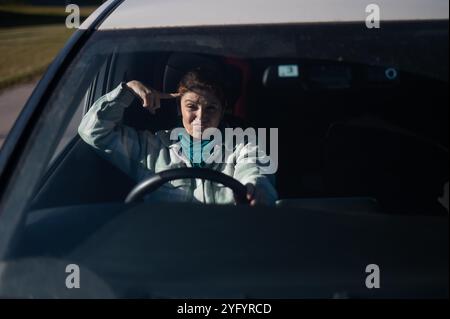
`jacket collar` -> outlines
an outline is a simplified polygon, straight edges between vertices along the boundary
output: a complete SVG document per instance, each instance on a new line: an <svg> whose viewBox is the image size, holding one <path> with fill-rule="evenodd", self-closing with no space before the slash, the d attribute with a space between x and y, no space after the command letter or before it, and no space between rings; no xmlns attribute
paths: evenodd
<svg viewBox="0 0 450 319"><path fill-rule="evenodd" d="M181 143L178 139L179 138L171 139L170 138L172 134L172 137L178 136L178 132L182 131L186 132L184 128L176 128L169 130L160 131L156 133L160 138L162 144L170 150L171 150L190 167L192 166L189 160L183 153ZM220 155L223 158L226 151L230 152L234 151L233 140L229 141L224 141L225 135L224 128L228 128L228 126L223 125L221 129L222 133L222 143L218 144L217 141L212 140L213 145L213 150L207 158L205 158L205 162L208 162L207 167L215 164L221 164L215 162Z"/></svg>

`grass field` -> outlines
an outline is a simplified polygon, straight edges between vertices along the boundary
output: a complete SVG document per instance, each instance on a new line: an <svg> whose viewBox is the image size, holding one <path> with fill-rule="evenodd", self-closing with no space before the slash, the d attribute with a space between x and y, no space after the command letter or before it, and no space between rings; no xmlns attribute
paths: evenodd
<svg viewBox="0 0 450 319"><path fill-rule="evenodd" d="M43 6L21 5L10 5L4 4L6 5L0 5L0 10L10 12L35 15L47 15L66 16L65 10L65 6ZM86 16L90 14L97 7L80 7L81 16Z"/></svg>
<svg viewBox="0 0 450 319"><path fill-rule="evenodd" d="M15 84L30 80L41 75L64 45L70 36L75 31L65 27L65 21L67 14L64 6L58 7L20 6L0 5L0 90ZM90 7L85 8L81 8L82 16L86 17L96 8Z"/></svg>
<svg viewBox="0 0 450 319"><path fill-rule="evenodd" d="M29 80L41 74L47 67L72 33L72 32L63 26L51 25L49 26L25 27L6 29L0 29L0 89L21 82Z"/></svg>

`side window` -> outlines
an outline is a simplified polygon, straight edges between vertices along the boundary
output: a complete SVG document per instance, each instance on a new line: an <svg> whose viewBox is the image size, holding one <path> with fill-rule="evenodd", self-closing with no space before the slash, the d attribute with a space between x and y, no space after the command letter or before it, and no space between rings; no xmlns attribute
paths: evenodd
<svg viewBox="0 0 450 319"><path fill-rule="evenodd" d="M88 90L85 104L84 113L87 112L90 107L93 103L107 92L108 74L109 76L111 65L111 55L105 61L98 72L90 86L89 91Z"/></svg>
<svg viewBox="0 0 450 319"><path fill-rule="evenodd" d="M49 167L51 166L61 153L68 145L78 134L78 127L84 114L85 114L93 103L99 98L107 92L106 84L110 66L110 58L108 58L103 64L90 85L83 98L80 102L62 137L50 162Z"/></svg>

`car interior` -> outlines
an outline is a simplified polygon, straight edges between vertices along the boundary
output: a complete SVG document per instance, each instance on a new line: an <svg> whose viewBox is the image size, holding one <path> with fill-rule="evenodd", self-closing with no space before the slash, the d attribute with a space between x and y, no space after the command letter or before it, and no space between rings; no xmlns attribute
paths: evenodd
<svg viewBox="0 0 450 319"><path fill-rule="evenodd" d="M191 53L169 52L135 52L127 54L109 54L92 83L84 101L84 112L102 95L115 88L120 82L135 79L164 92L174 92L181 77L187 71L200 65L224 74L229 105L225 120L230 127L279 128L279 160L276 184L279 195L278 205L282 206L351 211L360 209L398 214L447 214L438 200L448 179L448 106L448 91L441 81L407 73L389 66L384 67L316 60L276 59L242 59ZM135 183L100 156L76 135L55 160L44 177L30 209L79 204L122 201ZM180 126L180 118L176 102L167 100L155 116L145 112L136 100L124 115L124 124L140 130L156 131ZM299 76L279 76L280 67L293 67ZM67 180L71 180L71 187L64 186ZM81 165L84 173L80 175L78 169Z"/></svg>

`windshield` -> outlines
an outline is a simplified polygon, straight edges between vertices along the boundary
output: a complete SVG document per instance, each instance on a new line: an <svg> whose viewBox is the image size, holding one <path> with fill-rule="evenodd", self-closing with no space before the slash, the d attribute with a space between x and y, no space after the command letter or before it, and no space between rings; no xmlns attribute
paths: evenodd
<svg viewBox="0 0 450 319"><path fill-rule="evenodd" d="M346 43L350 33L358 33L358 28L350 26L328 27L341 36L338 47L322 43L321 26L308 29L308 36L304 35L305 27L281 27L227 28L168 30L98 31L82 50L59 83L47 108L48 123L43 123L43 139L48 151L40 163L48 162L45 169L38 170L42 175L66 144L76 136L81 117L100 97L114 90L122 82L136 80L158 91L176 92L181 73L190 67L211 62L220 65L229 84L227 94L230 104L226 112L235 127L265 128L268 142L273 138L277 147L266 147L267 152L277 159L274 171L280 198L352 196L370 197L389 203L387 210L399 210L405 213L431 209L412 201L410 197L427 199L439 208L438 199L442 194L449 175L446 165L448 154L447 88L441 74L445 67L438 63L444 51L440 42L426 47L439 53L427 59L417 52L429 43L429 37L415 37L409 42L397 44L387 51L371 38L361 38L361 43ZM137 130L155 132L180 127L180 115L174 100L163 101L163 108L154 116L141 110L138 99L124 112L123 123ZM76 194L81 185L74 183L67 192L68 203L83 203L80 199L84 197L86 202L123 199L134 180L113 183L124 185L121 190L108 190L111 196L102 194L100 183L96 188L97 199ZM73 174L90 176L91 180L107 179L113 173L103 168L109 163L99 163L96 168L106 172L102 175L95 175L84 162L70 168ZM442 26L432 23L430 37L438 37ZM404 29L393 24L391 33L385 32L393 38ZM382 192L383 183L392 184L392 190ZM55 129L65 134L56 139ZM430 107L431 95L435 103ZM363 48L370 43L370 50ZM50 151L58 144L57 151ZM276 134L269 128L277 128ZM47 196L55 199L61 196ZM385 38L382 45L387 46Z"/></svg>
<svg viewBox="0 0 450 319"><path fill-rule="evenodd" d="M178 295L211 296L217 292L214 288L196 291L192 286L216 277L218 286L226 278L219 275L221 258L209 260L205 269L217 269L197 283L189 270L185 282L172 291L164 280L153 277L158 271L156 255L164 259L164 273L178 272L166 265L183 255L183 247L176 246L186 235L196 248L197 258L202 259L202 232L226 236L233 234L203 222L209 220L242 235L241 240L261 238L263 233L278 236L280 245L292 234L298 241L315 235L307 231L307 225L339 230L340 221L356 232L344 241L350 243L369 238L370 223L358 216L370 216L385 230L393 227L391 239L397 241L393 249L401 248L399 237L421 239L415 235L432 215L429 229L440 228L431 240L440 241L448 229L442 227L448 212L448 22L392 23L373 33L356 24L334 24L197 28L97 31L87 41L64 72L41 107L41 112L7 194L11 209L24 213L24 239L19 242L16 257L51 256L63 264L68 259L80 261L103 275L96 289L113 277L112 294L149 297L148 281L153 283L151 291L156 296ZM230 153L231 163L222 162L215 166L197 166L225 174L245 186L243 197L251 190L263 190L258 220L251 208L235 204L239 188L214 179L206 182L194 175L171 179L154 189L145 189L145 204L139 204L132 216L133 205L124 204L134 186L157 173L176 168L195 168L194 161L185 151L181 137L165 144L162 132L172 133L174 127L189 130L183 97L179 97L181 79L190 70L213 65L224 82L224 108L218 92L209 100L198 94L195 107L186 104L187 112L224 112L215 123L213 114L205 125L257 133L255 142L268 158L269 171L250 176L251 168L237 165L247 141L238 153L236 144ZM158 238L174 249L167 255L150 245L153 253L142 260L133 251L113 267L111 261L130 247L141 247L139 243ZM136 84L163 94L176 94L163 99L154 115L143 107L146 102ZM355 247L348 263L351 268L367 257ZM274 266L278 272L297 266L304 270L315 268L315 263L288 266L280 262ZM167 229L171 217L178 233L173 240L158 231ZM183 160L174 164L170 153L177 144ZM410 228L405 230L400 221L386 221L383 216L404 217ZM288 245L278 256L286 263L288 254L299 247ZM293 286L281 295L306 296ZM138 277L126 281L134 272L148 278L137 288ZM96 255L95 243L109 242L100 255ZM439 272L448 262L448 254L441 263L431 258ZM254 223L262 232L243 231ZM274 249L253 256L255 260L278 250ZM107 109L114 104L122 108L115 114ZM230 253L227 246L217 237L217 244ZM254 287L248 276L242 287ZM57 247L48 243L62 237ZM181 232L182 225L197 225ZM120 225L124 227L117 237L115 231ZM266 269L259 274L265 278L270 270ZM302 231L293 228L303 222ZM187 269L198 265L191 260ZM235 269L238 275L245 263ZM436 260L442 250L436 248ZM389 263L389 256L379 257ZM154 264L154 274L147 267ZM75 231L63 234L68 227ZM243 213L246 217L237 225Z"/></svg>

